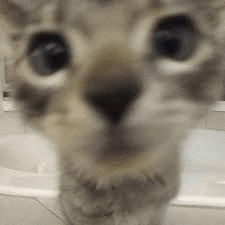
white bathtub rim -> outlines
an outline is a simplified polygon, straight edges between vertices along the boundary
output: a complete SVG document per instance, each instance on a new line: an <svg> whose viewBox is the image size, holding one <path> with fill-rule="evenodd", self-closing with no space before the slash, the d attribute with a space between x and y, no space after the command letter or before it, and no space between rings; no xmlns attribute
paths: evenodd
<svg viewBox="0 0 225 225"><path fill-rule="evenodd" d="M26 188L10 186L0 186L0 195L18 196L22 197L39 198L39 197L44 198L52 199L53 198L57 198L59 194L59 190L52 190L40 189Z"/></svg>
<svg viewBox="0 0 225 225"><path fill-rule="evenodd" d="M53 198L57 196L58 194L58 181L60 174L61 173L49 174L45 174L28 172L20 171L15 170L2 167L0 167L0 195L22 196L27 197L42 197ZM42 188L36 188L35 185L32 188L32 182L35 181L41 184ZM24 179L27 181L22 184L17 184L17 182L15 182L19 180ZM3 178L1 181L1 177ZM29 183L28 185L26 184Z"/></svg>
<svg viewBox="0 0 225 225"><path fill-rule="evenodd" d="M221 208L225 208L225 197L210 197L206 196L190 195L178 195L178 197L172 201L171 202L170 204L176 206L187 206L204 207Z"/></svg>

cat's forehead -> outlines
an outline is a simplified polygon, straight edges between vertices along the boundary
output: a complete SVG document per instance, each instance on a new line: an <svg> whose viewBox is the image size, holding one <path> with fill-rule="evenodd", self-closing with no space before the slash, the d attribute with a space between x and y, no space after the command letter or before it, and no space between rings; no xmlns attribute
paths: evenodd
<svg viewBox="0 0 225 225"><path fill-rule="evenodd" d="M63 22L68 23L74 26L89 26L97 30L99 26L114 30L118 28L125 27L129 23L131 18L135 15L137 19L141 18L141 14L148 15L155 15L162 16L168 13L178 13L184 11L192 11L197 1L187 0L69 0L64 10Z"/></svg>
<svg viewBox="0 0 225 225"><path fill-rule="evenodd" d="M4 0L0 0L0 11L10 20L18 26L29 24L39 21L47 21L50 19L56 20L56 22L69 23L82 23L89 20L92 25L106 22L105 26L110 26L113 20L114 24L128 21L131 15L135 12L138 18L143 12L150 14L158 14L163 15L167 13L178 13L183 10L191 12L198 10L198 8L210 8L212 3L214 4L218 2L219 6L223 0L151 0L9 0L11 1Z"/></svg>
<svg viewBox="0 0 225 225"><path fill-rule="evenodd" d="M108 8L115 9L120 7L124 8L123 12L127 11L131 11L130 12L139 10L164 9L173 9L174 6L186 7L197 3L197 4L201 4L202 0L195 0L197 1L191 0L69 0L67 3L68 7L70 4L70 9L78 12L81 11L88 11L97 13L100 10L104 10Z"/></svg>
<svg viewBox="0 0 225 225"><path fill-rule="evenodd" d="M96 24L101 21L105 22L109 21L113 19L115 25L118 20L124 20L129 21L129 17L135 13L145 13L154 15L157 14L164 15L170 13L178 13L183 11L188 12L193 12L193 10L197 10L204 7L209 9L210 7L212 0L68 0L67 3L61 0L60 2L66 5L64 12L64 16L71 21L75 21L82 17L91 20L92 24ZM111 24L107 24L108 26ZM214 2L220 1L220 0Z"/></svg>

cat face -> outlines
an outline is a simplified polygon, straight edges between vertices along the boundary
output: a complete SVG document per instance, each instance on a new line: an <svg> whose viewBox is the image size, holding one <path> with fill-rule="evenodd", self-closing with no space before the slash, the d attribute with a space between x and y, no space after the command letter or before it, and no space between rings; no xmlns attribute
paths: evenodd
<svg viewBox="0 0 225 225"><path fill-rule="evenodd" d="M220 29L225 24L221 21L222 9L222 2L204 1L168 0L161 1L145 0L116 1L72 0L33 1L29 0L17 1L0 0L1 28L4 32L4 38L12 48L11 56L14 60L12 71L15 76L15 97L22 106L23 113L29 122L46 133L57 144L60 154L64 157L70 159L72 166L88 172L90 177L112 177L119 174L134 174L165 165L175 156L177 150L171 146L176 145L187 129L193 126L196 121L203 116L211 106L221 95L222 64L223 54L222 41L223 33Z"/></svg>

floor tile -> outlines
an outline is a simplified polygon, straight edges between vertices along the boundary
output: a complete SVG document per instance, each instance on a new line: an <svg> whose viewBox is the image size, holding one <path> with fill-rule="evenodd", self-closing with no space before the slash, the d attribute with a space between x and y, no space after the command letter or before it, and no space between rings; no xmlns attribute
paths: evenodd
<svg viewBox="0 0 225 225"><path fill-rule="evenodd" d="M47 209L36 201L35 199L24 198L22 197L18 197L0 196L0 224L3 225L63 225L63 224L60 219L59 219L54 215Z"/></svg>
<svg viewBox="0 0 225 225"><path fill-rule="evenodd" d="M165 225L224 225L225 223L225 210L221 209L200 208L190 207L170 207L168 211Z"/></svg>

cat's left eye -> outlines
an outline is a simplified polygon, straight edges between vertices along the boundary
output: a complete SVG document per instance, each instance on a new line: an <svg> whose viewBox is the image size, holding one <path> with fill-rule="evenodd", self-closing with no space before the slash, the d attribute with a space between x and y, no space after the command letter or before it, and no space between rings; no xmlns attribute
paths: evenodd
<svg viewBox="0 0 225 225"><path fill-rule="evenodd" d="M70 57L69 48L67 44L64 39L60 36L56 34L50 34L42 33L34 36L31 40L30 45L28 49L28 55L30 64L33 70L37 73L42 76L46 76L51 75L64 68L69 62Z"/></svg>
<svg viewBox="0 0 225 225"><path fill-rule="evenodd" d="M162 20L158 25L154 33L153 44L153 52L156 57L162 57L169 58L175 60L181 61L189 59L194 52L196 45L196 34L192 22L188 17L184 16L175 16L173 17L169 17Z"/></svg>

